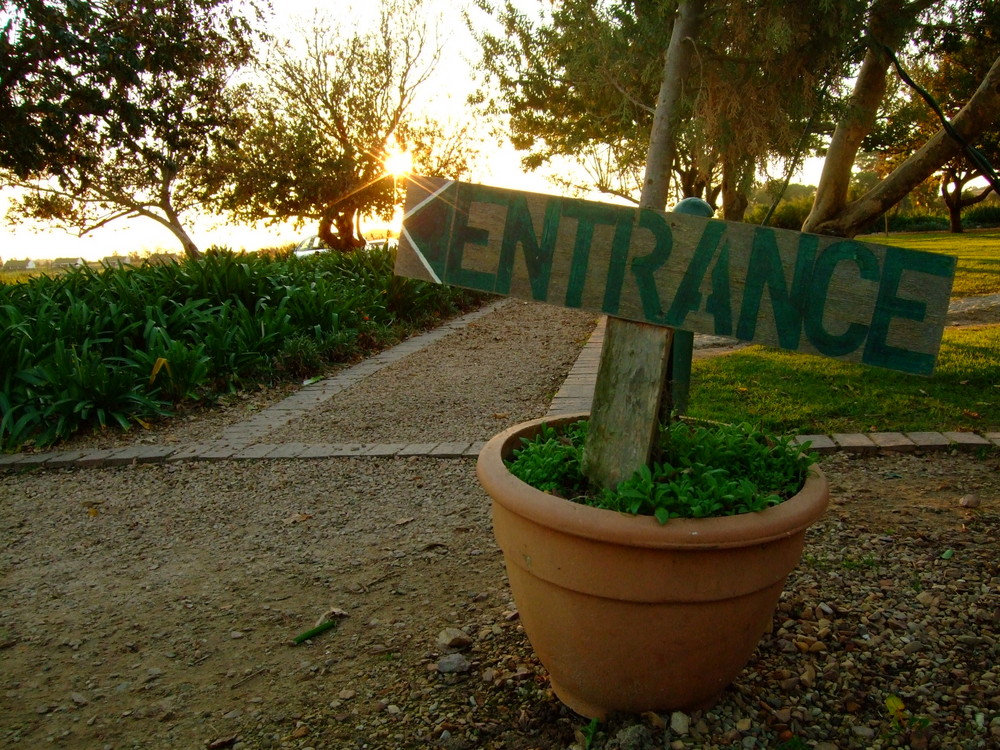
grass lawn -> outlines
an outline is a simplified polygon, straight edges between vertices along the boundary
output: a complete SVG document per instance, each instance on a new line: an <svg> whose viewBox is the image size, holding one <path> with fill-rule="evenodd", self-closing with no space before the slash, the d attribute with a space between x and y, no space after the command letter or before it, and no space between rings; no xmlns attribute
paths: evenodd
<svg viewBox="0 0 1000 750"><path fill-rule="evenodd" d="M1000 229L973 230L958 234L942 232L867 235L856 239L877 244L897 246L915 250L953 255L958 258L958 267L951 297L958 298L1000 293Z"/></svg>
<svg viewBox="0 0 1000 750"><path fill-rule="evenodd" d="M826 358L754 346L727 355L693 363L689 415L724 422L749 421L781 434L887 431L1000 431L1000 326L946 329L935 373L928 378Z"/></svg>

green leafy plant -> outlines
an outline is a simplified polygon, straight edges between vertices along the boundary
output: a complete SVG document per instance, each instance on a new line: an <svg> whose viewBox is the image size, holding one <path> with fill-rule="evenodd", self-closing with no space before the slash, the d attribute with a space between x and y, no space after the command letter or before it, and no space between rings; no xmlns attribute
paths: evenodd
<svg viewBox="0 0 1000 750"><path fill-rule="evenodd" d="M212 248L203 259L161 265L85 267L30 278L22 283L0 283L0 451L17 450L26 444L51 445L87 428L125 426L167 415L168 407L192 400L208 401L239 388L295 379L383 348L449 315L478 305L486 296L454 288L393 277L394 249L383 247L345 256L338 253L321 254L312 262Z"/></svg>
<svg viewBox="0 0 1000 750"><path fill-rule="evenodd" d="M889 734L894 736L922 734L930 727L930 718L923 716L916 716L906 709L903 699L896 695L888 695L884 701L889 717Z"/></svg>
<svg viewBox="0 0 1000 750"><path fill-rule="evenodd" d="M579 737L582 741L585 750L591 749L598 732L600 723L597 718L592 718L590 722L578 730Z"/></svg>
<svg viewBox="0 0 1000 750"><path fill-rule="evenodd" d="M767 434L747 424L732 425L696 426L680 421L662 427L659 444L660 460L639 469L635 474L612 489L593 491L588 485L581 466L587 423L581 420L568 426L560 432L546 425L536 436L514 452L508 467L513 475L536 488L592 506L638 515L653 515L663 524L672 518L696 518L725 516L759 511L777 504L799 491L816 456L808 451L808 446L794 445L790 439Z"/></svg>
<svg viewBox="0 0 1000 750"><path fill-rule="evenodd" d="M582 471L580 460L582 446L586 438L587 422L582 420L565 427L561 432L547 425L542 425L540 432L532 440L523 439L523 447L514 451L514 459L507 464L512 474L526 483L543 491L570 497L586 491L587 483Z"/></svg>

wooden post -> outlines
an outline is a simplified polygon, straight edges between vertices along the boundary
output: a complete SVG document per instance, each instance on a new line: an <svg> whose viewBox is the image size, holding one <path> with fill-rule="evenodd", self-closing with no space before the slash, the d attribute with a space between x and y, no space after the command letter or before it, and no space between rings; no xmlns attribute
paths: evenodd
<svg viewBox="0 0 1000 750"><path fill-rule="evenodd" d="M673 331L609 318L598 373L589 431L583 458L583 469L589 480L601 488L613 486L649 462L657 441L664 389L667 403L670 399L668 377ZM661 210L666 203L674 151L677 104L691 62L695 38L704 6L704 0L680 0L666 54L652 126L640 207Z"/></svg>

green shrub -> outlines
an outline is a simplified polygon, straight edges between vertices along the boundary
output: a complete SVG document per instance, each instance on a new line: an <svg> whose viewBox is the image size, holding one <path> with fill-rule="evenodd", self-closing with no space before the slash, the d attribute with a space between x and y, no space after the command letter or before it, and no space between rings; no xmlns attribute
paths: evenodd
<svg viewBox="0 0 1000 750"><path fill-rule="evenodd" d="M947 231L950 225L947 216L923 213L892 214L889 219L889 232L914 232L937 231ZM883 227L885 223L881 220L872 228L877 230Z"/></svg>
<svg viewBox="0 0 1000 750"><path fill-rule="evenodd" d="M768 226L799 231L812 208L813 198L810 194L790 200L781 200L768 222ZM760 225L771 205L759 204L754 204L747 212L744 219L745 222Z"/></svg>
<svg viewBox="0 0 1000 750"><path fill-rule="evenodd" d="M184 401L210 399L222 392L313 372L381 348L443 317L481 303L485 295L393 276L394 250L380 247L352 254L324 253L304 259L234 253L224 248L214 248L203 258L159 265L86 267L51 276L37 276L19 284L0 284L0 448L11 451L31 441L40 446L52 444L90 426L129 425L160 416Z"/></svg>
<svg viewBox="0 0 1000 750"><path fill-rule="evenodd" d="M746 424L702 427L678 421L662 428L659 442L660 460L650 466L643 466L635 474L612 489L594 491L588 487L581 469L581 458L586 435L586 422L577 422L558 433L546 425L534 440L525 440L523 447L515 450L508 466L512 474L534 487L591 506L638 515L653 515L663 524L672 518L693 518L726 516L758 511L777 504L798 492L815 457L786 439L768 435Z"/></svg>
<svg viewBox="0 0 1000 750"><path fill-rule="evenodd" d="M323 355L322 344L316 337L304 335L295 335L285 341L275 357L275 365L278 370L297 378L304 378L314 375L323 368L325 360Z"/></svg>
<svg viewBox="0 0 1000 750"><path fill-rule="evenodd" d="M963 222L966 227L995 227L1000 226L1000 203L981 203L966 209L963 213Z"/></svg>

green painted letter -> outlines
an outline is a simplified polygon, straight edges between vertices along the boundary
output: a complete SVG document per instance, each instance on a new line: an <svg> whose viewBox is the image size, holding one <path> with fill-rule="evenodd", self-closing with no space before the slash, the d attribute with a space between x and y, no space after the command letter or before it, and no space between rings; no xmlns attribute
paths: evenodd
<svg viewBox="0 0 1000 750"><path fill-rule="evenodd" d="M563 202L562 215L578 219L578 224L567 287L565 306L573 308L581 308L590 252L595 226L600 224L611 225L615 224L619 210L609 205L590 204L567 199Z"/></svg>
<svg viewBox="0 0 1000 750"><path fill-rule="evenodd" d="M487 202L507 206L509 193L498 189L480 185L460 184L455 212L455 218L443 281L465 287L490 292L495 289L497 275L462 267L464 247L468 243L487 247L489 239L488 231L479 227L472 227L468 225L469 216L472 204L478 202Z"/></svg>
<svg viewBox="0 0 1000 750"><path fill-rule="evenodd" d="M948 278L954 275L955 258L948 256L925 253L895 247L887 248L875 312L872 319L870 332L862 361L868 364L919 374L929 375L933 371L934 359L932 354L916 352L889 345L887 340L892 318L899 317L921 322L926 316L926 304L920 301L901 298L897 294L903 271L910 270Z"/></svg>
<svg viewBox="0 0 1000 750"><path fill-rule="evenodd" d="M769 293L780 347L791 350L798 350L804 309L806 308L813 262L818 242L817 236L801 235L796 260L791 292L789 292L780 255L773 230L761 227L755 230L748 272L736 337L742 340L753 340L765 284Z"/></svg>
<svg viewBox="0 0 1000 750"><path fill-rule="evenodd" d="M807 305L804 327L807 337L820 353L833 357L845 356L862 345L868 332L868 327L860 323L851 323L843 334L832 334L823 328L823 316L831 279L836 266L843 261L853 261L858 267L860 279L878 281L880 268L874 253L863 245L850 241L836 242L825 248L817 260L813 272L812 292Z"/></svg>
<svg viewBox="0 0 1000 750"><path fill-rule="evenodd" d="M639 215L639 226L652 232L655 239L654 249L649 255L632 259L631 268L639 291L644 317L651 323L662 324L665 318L655 281L654 274L668 261L672 248L672 232L668 223L662 214L649 210L640 210Z"/></svg>
<svg viewBox="0 0 1000 750"><path fill-rule="evenodd" d="M537 239L525 195L511 193L498 266L495 292L502 295L509 295L516 248L519 244L523 252L531 286L533 299L546 302L551 272L553 249L556 241L560 216L559 201L554 199L547 202L540 243Z"/></svg>

